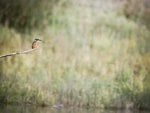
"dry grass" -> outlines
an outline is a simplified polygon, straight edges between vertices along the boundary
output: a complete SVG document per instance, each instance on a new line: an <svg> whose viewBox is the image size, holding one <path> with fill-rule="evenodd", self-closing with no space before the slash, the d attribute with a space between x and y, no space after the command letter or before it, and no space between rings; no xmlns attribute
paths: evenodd
<svg viewBox="0 0 150 113"><path fill-rule="evenodd" d="M149 31L144 27L139 26L137 23L128 19L124 15L120 15L115 11L109 12L109 11L86 9L82 9L82 7L77 7L74 5L61 11L61 8L56 8L52 19L53 21L50 26L47 26L45 31L31 31L35 33L29 35L25 34L21 34L12 29L0 26L0 38L1 48L0 52L1 54L26 48L31 46L31 37L35 36L36 33L41 34L42 40L46 41L42 45L41 49L31 54L0 59L0 75L1 79L0 86L0 98L1 102L11 103L14 102L19 103L46 104L50 105L59 104L79 106L104 107L104 106L115 107L124 107L128 104L132 103L137 107L146 107L150 105L149 101L145 101L149 99L148 94L150 90L148 89L149 83L147 81L149 77L149 54L147 51L147 40L149 36Z"/></svg>

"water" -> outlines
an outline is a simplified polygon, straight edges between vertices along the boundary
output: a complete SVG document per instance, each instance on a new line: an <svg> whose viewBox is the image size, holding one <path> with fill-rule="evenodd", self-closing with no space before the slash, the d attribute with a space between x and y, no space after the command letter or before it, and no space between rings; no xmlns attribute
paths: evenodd
<svg viewBox="0 0 150 113"><path fill-rule="evenodd" d="M0 104L0 113L150 113L150 111L139 111L135 110L137 111L125 110L110 110L94 109L89 109L73 108L60 108L62 109L47 107L40 107L24 106L1 106Z"/></svg>

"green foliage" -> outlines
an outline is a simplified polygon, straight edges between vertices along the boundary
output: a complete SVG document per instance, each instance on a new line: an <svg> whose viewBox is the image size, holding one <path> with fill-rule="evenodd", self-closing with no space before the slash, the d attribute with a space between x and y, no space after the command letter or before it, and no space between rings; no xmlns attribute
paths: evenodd
<svg viewBox="0 0 150 113"><path fill-rule="evenodd" d="M149 96L149 64L149 57L147 41L149 36L149 30L142 26L139 30L139 25L135 22L126 18L124 15L119 15L116 10L111 12L102 10L95 10L91 13L82 9L76 7L73 3L70 7L65 8L59 5L52 10L52 15L50 23L46 26L46 30L37 31L35 32L41 33L44 41L41 48L34 52L26 55L21 55L0 59L0 101L6 103L21 103L41 105L50 105L59 104L79 106L102 107L125 107L132 103L138 107L146 107L150 105ZM31 43L30 37L33 37L33 35L19 33L13 29L7 28L9 27L0 26L0 43L1 45L0 54L2 54L26 49L31 47ZM82 18L87 14L89 19Z"/></svg>
<svg viewBox="0 0 150 113"><path fill-rule="evenodd" d="M7 26L15 28L19 31L25 32L26 31L30 31L32 29L42 28L42 29L47 26L47 24L50 20L51 19L47 17L51 17L52 13L52 11L54 8L58 3L60 4L61 2L64 3L62 0L60 3L60 0L1 0L0 3L0 23Z"/></svg>
<svg viewBox="0 0 150 113"><path fill-rule="evenodd" d="M149 0L141 0L143 1L139 0L125 0L123 8L123 12L125 13L126 17L132 19L141 23L146 26L147 26L148 29L150 29L150 22L149 24L150 17L150 13L149 9L150 11L150 7L149 3L150 4Z"/></svg>

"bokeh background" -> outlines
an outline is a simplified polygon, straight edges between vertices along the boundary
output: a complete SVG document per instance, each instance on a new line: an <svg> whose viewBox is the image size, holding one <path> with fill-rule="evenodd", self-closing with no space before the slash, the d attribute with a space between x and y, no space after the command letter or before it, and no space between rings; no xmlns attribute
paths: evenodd
<svg viewBox="0 0 150 113"><path fill-rule="evenodd" d="M40 48L32 53L24 55L19 55L0 59L0 103L17 104L50 105L79 106L91 107L126 108L150 108L150 48L150 0L0 0L0 55L8 53L30 49L33 40L38 37L43 40Z"/></svg>

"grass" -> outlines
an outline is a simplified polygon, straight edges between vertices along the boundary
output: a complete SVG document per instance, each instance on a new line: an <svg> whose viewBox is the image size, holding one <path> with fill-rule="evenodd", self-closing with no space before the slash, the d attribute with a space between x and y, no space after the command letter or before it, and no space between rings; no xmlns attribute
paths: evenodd
<svg viewBox="0 0 150 113"><path fill-rule="evenodd" d="M115 107L119 108L126 107L133 105L138 108L142 107L149 108L149 91L150 93L149 84L149 54L148 49L149 31L144 26L140 26L135 22L126 18L125 16L120 14L116 11L111 12L107 11L91 10L90 8L86 10L84 8L73 5L72 7L68 7L63 10L59 7L55 8L51 23L45 29L40 31L38 30L31 31L31 34L23 34L11 28L0 26L0 43L1 45L0 54L31 48L32 37L39 33L44 41L40 49L30 54L0 59L0 93L0 100L4 103L21 103L41 105L51 105L60 104L77 106L96 107Z"/></svg>

